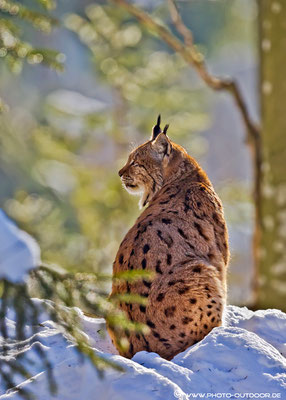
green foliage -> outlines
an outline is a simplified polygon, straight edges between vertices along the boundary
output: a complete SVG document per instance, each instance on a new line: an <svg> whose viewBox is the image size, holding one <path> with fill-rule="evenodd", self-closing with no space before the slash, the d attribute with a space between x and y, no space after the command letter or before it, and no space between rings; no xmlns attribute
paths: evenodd
<svg viewBox="0 0 286 400"><path fill-rule="evenodd" d="M0 0L0 57L5 60L11 71L17 74L22 71L23 61L27 61L30 64L43 64L62 72L63 68L64 55L55 50L44 48L38 48L28 41L22 40L26 30L25 23L37 31L48 35L58 23L56 19L50 15L50 11L56 6L55 2L48 0L33 0L37 8L37 2L40 7L40 11L27 7L20 2L8 0Z"/></svg>

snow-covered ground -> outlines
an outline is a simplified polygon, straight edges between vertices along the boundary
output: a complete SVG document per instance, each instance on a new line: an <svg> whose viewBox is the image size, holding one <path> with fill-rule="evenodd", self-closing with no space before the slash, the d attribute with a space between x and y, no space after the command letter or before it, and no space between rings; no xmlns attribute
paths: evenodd
<svg viewBox="0 0 286 400"><path fill-rule="evenodd" d="M175 357L172 361L166 361L154 353L138 352L131 361L118 355L105 331L105 320L86 317L81 311L77 310L82 325L82 329L89 338L91 344L100 354L124 367L125 372L118 372L112 369L106 371L104 378L100 378L89 361L82 362L72 343L65 338L58 327L47 319L49 315L43 311L40 318L41 326L38 333L27 341L24 352L30 361L22 361L33 375L32 379L26 381L15 375L16 383L35 394L39 400L90 400L122 400L128 399L149 400L189 399L194 398L194 394L203 393L197 398L242 398L237 396L248 393L257 395L247 398L258 398L258 393L263 394L261 398L275 398L286 399L286 314L276 310L270 310L253 312L245 308L228 306L223 327L215 328L201 341ZM37 346L41 347L50 360L58 387L57 394L53 395L49 392L46 373L37 357ZM20 399L20 394L14 391L5 395L0 383L1 392L0 399ZM11 345L8 357L12 357L20 360L20 351ZM12 313L8 323L11 334L15 326ZM46 305L41 300L34 300L38 306Z"/></svg>

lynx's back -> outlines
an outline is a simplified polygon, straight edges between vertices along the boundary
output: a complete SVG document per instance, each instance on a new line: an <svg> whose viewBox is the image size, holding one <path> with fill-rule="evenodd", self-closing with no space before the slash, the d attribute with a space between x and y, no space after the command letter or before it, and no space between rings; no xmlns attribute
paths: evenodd
<svg viewBox="0 0 286 400"><path fill-rule="evenodd" d="M229 256L227 231L221 203L205 173L194 159L190 157L182 147L170 141L166 134L167 126L161 133L159 117L151 139L133 151L130 155L126 165L118 172L127 190L134 194L141 194L140 205L148 205L126 235L119 248L114 264L114 274L124 271L140 269L154 271L154 278L150 281L142 279L133 283L123 282L114 282L111 295L128 293L139 294L147 299L147 305L120 303L120 307L132 321L145 323L150 329L148 335L125 331L116 331L110 326L109 331L115 345L118 343L118 337L126 337L130 347L125 351L118 350L126 357L131 357L137 352L143 350L155 352L164 358L169 359L201 339L213 328L221 324L222 314L226 299L226 272Z"/></svg>

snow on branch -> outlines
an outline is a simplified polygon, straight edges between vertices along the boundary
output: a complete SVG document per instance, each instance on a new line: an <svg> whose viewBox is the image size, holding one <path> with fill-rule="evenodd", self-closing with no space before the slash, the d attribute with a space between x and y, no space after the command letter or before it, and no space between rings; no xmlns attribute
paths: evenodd
<svg viewBox="0 0 286 400"><path fill-rule="evenodd" d="M0 208L0 279L6 279L13 283L22 283L25 281L29 271L36 268L40 265L40 249L36 241L28 234L20 229L8 218L4 212Z"/></svg>

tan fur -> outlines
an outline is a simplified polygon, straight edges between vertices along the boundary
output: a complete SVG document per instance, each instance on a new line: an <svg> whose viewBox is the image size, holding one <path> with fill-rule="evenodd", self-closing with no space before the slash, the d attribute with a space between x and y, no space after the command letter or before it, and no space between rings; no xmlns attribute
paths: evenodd
<svg viewBox="0 0 286 400"><path fill-rule="evenodd" d="M126 164L119 172L124 185L132 193L141 194L140 205L149 204L126 235L118 250L113 269L114 274L124 270L143 269L155 271L155 276L152 281L142 280L131 283L121 281L113 284L111 296L121 293L139 294L146 297L148 301L147 305L121 303L120 307L132 321L143 322L149 326L150 334L140 334L108 328L115 345L119 336L128 338L129 350L119 352L130 359L137 352L143 350L152 351L167 359L171 359L178 353L200 340L213 328L221 324L222 314L226 299L226 272L229 256L227 231L221 203L205 173L193 158L180 146L170 141L165 134L160 133L156 139L152 139L140 146L131 153Z"/></svg>

